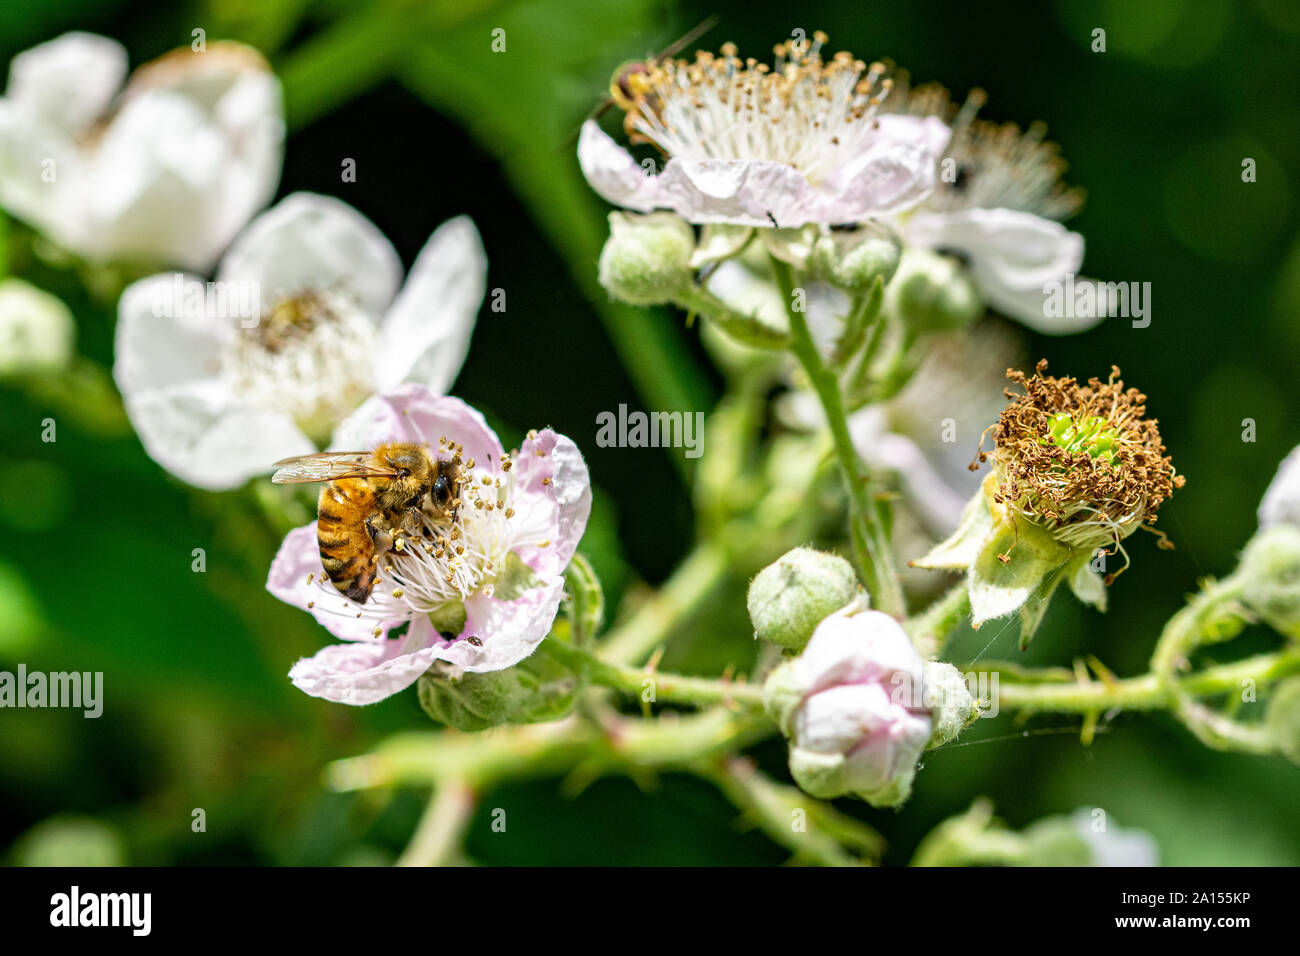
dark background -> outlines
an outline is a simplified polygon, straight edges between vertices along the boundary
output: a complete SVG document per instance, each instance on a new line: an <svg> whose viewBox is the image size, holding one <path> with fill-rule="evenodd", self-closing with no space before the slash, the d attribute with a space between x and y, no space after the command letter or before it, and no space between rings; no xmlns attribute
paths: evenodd
<svg viewBox="0 0 1300 956"><path fill-rule="evenodd" d="M508 444L527 428L548 424L572 436L588 456L598 501L586 542L614 599L637 581L660 582L692 542L690 492L665 451L596 448L595 414L611 408L710 408L722 385L681 316L615 308L593 283L605 207L582 185L570 141L620 62L653 53L714 11L722 20L703 45L732 40L757 57L796 27L829 32L832 48L900 62L919 80L987 90L989 119L1048 122L1089 201L1071 225L1087 237L1087 275L1153 284L1153 324L1142 330L1116 319L1081 337L1026 339L1060 374L1103 375L1113 362L1145 393L1186 486L1160 515L1178 550L1164 553L1142 535L1105 617L1059 598L1025 661L1043 666L1091 651L1122 675L1142 672L1161 626L1203 575L1225 574L1254 528L1256 503L1281 457L1297 443L1300 270L1294 211L1300 172L1300 7L1280 1L1025 4L724 2L374 3L233 0L178 5L103 1L8 5L0 13L0 58L73 28L113 35L129 47L132 67L188 41L195 26L266 49L285 85L290 134L280 195L304 188L339 196L373 219L409 263L437 223L462 212L474 217L489 253L489 287L507 290L507 312L483 311L456 393L487 412ZM325 632L261 588L276 543L245 495L201 495L172 480L146 457L135 438L61 418L56 445L39 441L48 403L12 387L0 391L0 668L104 670L107 706L96 722L55 710L0 712L0 848L46 819L90 818L112 858L138 864L388 862L411 834L424 794L336 795L323 790L321 768L402 728L428 726L412 692L360 711L304 697L284 677L292 662L328 640ZM1117 822L1150 830L1170 864L1298 864L1297 770L1283 761L1209 752L1168 717L1122 715L1086 749L1065 720L987 721L956 745L928 755L913 798L901 814L844 803L890 838L889 862L904 862L927 829L985 793L1013 826L1081 806L1106 808ZM572 800L547 779L487 793L468 839L468 853L482 863L779 863L784 852L734 825L735 811L705 783L671 775L645 794L627 779L603 779ZM69 271L11 256L10 269L62 296L77 313L81 352L110 366L113 310L91 299ZM704 662L750 653L740 583L686 641L679 663ZM1013 657L1014 634L962 639L954 659ZM511 807L510 835L490 832L491 807ZM11 852L16 860L53 841L48 828ZM760 749L761 762L783 777L781 747ZM191 573L191 548L207 548L207 574ZM207 810L208 832L190 833L193 807ZM1241 182L1242 158L1258 160L1257 183ZM492 54L490 31L506 29L507 53ZM356 159L357 182L340 182L342 158ZM1090 52L1094 27L1107 30L1107 52ZM1255 420L1256 441L1242 442L1243 419ZM1268 647L1267 635L1250 634L1246 649Z"/></svg>

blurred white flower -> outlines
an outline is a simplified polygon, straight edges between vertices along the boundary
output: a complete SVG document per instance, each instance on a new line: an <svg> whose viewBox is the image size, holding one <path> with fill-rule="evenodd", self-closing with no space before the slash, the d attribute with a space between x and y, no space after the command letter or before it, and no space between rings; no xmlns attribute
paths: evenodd
<svg viewBox="0 0 1300 956"><path fill-rule="evenodd" d="M180 274L159 274L128 286L119 303L114 373L130 418L148 453L167 470L191 484L208 489L228 489L267 471L276 459L314 452L341 420L372 394L412 381L444 394L462 365L485 289L486 257L473 222L464 216L441 225L418 255L403 287L401 262L393 246L368 219L338 199L297 192L256 218L231 246L211 283Z"/></svg>
<svg viewBox="0 0 1300 956"><path fill-rule="evenodd" d="M0 376L54 370L64 367L71 358L75 333L74 320L66 305L58 298L20 279L11 277L0 280Z"/></svg>
<svg viewBox="0 0 1300 956"><path fill-rule="evenodd" d="M936 118L876 114L888 87L881 64L868 65L843 52L824 62L819 55L826 35L817 33L811 43L777 45L775 66L740 59L733 44L724 45L720 56L699 52L695 60L664 60L628 76L616 95L630 143L651 142L668 158L660 173L650 173L591 120L583 125L578 150L581 169L594 190L613 204L639 211L670 209L691 222L789 228L811 223L846 223L906 209L919 201L933 188L937 158L946 131Z"/></svg>
<svg viewBox="0 0 1300 956"><path fill-rule="evenodd" d="M229 42L213 43L202 53L183 48L137 69L123 88L128 58L120 43L105 37L75 31L23 52L12 60L6 95L0 99L0 204L61 246L92 262L173 265L205 272L251 216L272 198L280 176L284 134L280 85L261 55L249 47Z"/></svg>
<svg viewBox="0 0 1300 956"><path fill-rule="evenodd" d="M1300 446L1286 456L1264 494L1258 509L1258 522L1261 530L1266 530L1276 525L1288 524L1300 527Z"/></svg>
<svg viewBox="0 0 1300 956"><path fill-rule="evenodd" d="M1099 828L1093 809L1084 807L1077 810L1070 816L1070 821L1077 834L1081 836L1092 854L1092 865L1103 867L1153 867L1159 865L1159 851L1155 840L1145 831L1134 828L1122 828L1111 823Z"/></svg>

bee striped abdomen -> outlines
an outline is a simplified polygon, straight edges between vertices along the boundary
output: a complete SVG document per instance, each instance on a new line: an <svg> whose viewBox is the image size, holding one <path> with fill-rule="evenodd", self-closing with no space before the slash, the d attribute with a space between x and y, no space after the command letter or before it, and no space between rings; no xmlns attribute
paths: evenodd
<svg viewBox="0 0 1300 956"><path fill-rule="evenodd" d="M322 489L318 504L317 534L322 566L334 586L351 600L362 603L368 598L374 586L377 573L375 547L366 524L366 518L375 511L374 493L365 479L341 479L329 483Z"/></svg>

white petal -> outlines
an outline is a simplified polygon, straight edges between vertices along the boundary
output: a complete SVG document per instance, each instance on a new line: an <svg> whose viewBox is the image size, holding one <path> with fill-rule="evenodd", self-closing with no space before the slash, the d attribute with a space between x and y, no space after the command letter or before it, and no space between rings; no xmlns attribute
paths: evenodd
<svg viewBox="0 0 1300 956"><path fill-rule="evenodd" d="M4 99L0 99L0 202L9 213L25 221L65 248L80 249L89 231L84 210L78 198L77 183L84 178L83 165L73 140L57 127Z"/></svg>
<svg viewBox="0 0 1300 956"><path fill-rule="evenodd" d="M221 369L220 360L235 333L234 323L211 316L186 314L183 297L187 284L202 281L193 276L178 273L156 275L134 283L124 291L119 301L115 345L114 377L123 396L129 401L141 393L179 385L217 382ZM177 301L177 286L181 289L181 301Z"/></svg>
<svg viewBox="0 0 1300 956"><path fill-rule="evenodd" d="M481 475L498 474L503 449L498 438L480 413L459 399L439 396L419 384L407 384L368 399L336 429L330 447L336 450L367 450L387 442L429 442L435 449L443 436L464 447L464 458L475 460L475 472Z"/></svg>
<svg viewBox="0 0 1300 956"><path fill-rule="evenodd" d="M221 280L259 282L263 304L309 289L334 290L353 297L364 311L377 318L389 306L401 280L401 262L394 248L374 224L350 206L335 198L302 192L292 194L254 220L225 254L218 275Z"/></svg>
<svg viewBox="0 0 1300 956"><path fill-rule="evenodd" d="M595 191L612 204L645 212L655 208L657 191L649 175L633 158L599 127L595 120L586 120L581 129L578 146L578 159L584 176Z"/></svg>
<svg viewBox="0 0 1300 956"><path fill-rule="evenodd" d="M516 536L512 547L530 568L546 577L562 575L576 550L585 530L591 507L592 495L588 470L580 451L570 439L547 428L522 444L515 469L514 506L517 512L516 521L512 528Z"/></svg>
<svg viewBox="0 0 1300 956"><path fill-rule="evenodd" d="M81 132L105 112L110 102L121 86L127 71L127 52L121 44L109 38L82 32L70 32L17 55L11 63L6 98L31 115L38 116L72 135Z"/></svg>
<svg viewBox="0 0 1300 956"><path fill-rule="evenodd" d="M213 43L201 55L182 48L136 70L123 96L127 108L140 99L161 97L178 99L197 112L202 127L213 132L219 142L218 181L206 193L208 226L190 241L201 248L202 264L191 266L207 272L230 241L272 197L279 180L283 154L284 126L281 88L265 60L257 51L234 42Z"/></svg>
<svg viewBox="0 0 1300 956"><path fill-rule="evenodd" d="M1267 529L1279 524L1289 524L1300 527L1300 446L1286 456L1264 494L1258 510L1258 521L1261 529Z"/></svg>
<svg viewBox="0 0 1300 956"><path fill-rule="evenodd" d="M922 150L930 155L932 164L936 165L951 141L951 128L936 116L915 116L907 114L882 114L877 117L875 134L878 141L906 146Z"/></svg>
<svg viewBox="0 0 1300 956"><path fill-rule="evenodd" d="M945 213L917 212L907 224L907 240L929 248L958 250L969 258L972 274L987 302L994 308L1041 331L1062 332L1057 322L1046 317L1044 285L1077 273L1083 261L1083 238L1059 223L1027 213L1006 209L972 209ZM1070 331L1080 331L1096 321L1083 325L1077 319Z"/></svg>
<svg viewBox="0 0 1300 956"><path fill-rule="evenodd" d="M194 486L216 490L236 487L254 475L269 473L272 462L284 457L310 453L316 449L287 415L241 407L221 371L220 358L235 327L207 316L165 315L162 307L171 302L175 276L160 275L132 284L121 297L115 343L114 375L132 423L149 455L171 473Z"/></svg>
<svg viewBox="0 0 1300 956"><path fill-rule="evenodd" d="M149 455L172 474L191 485L210 490L224 490L240 486L251 477L270 474L272 464L280 458L308 454L317 449L287 414L239 406L223 382L190 385L178 385L142 393L125 403L132 423Z"/></svg>
<svg viewBox="0 0 1300 956"><path fill-rule="evenodd" d="M381 323L374 379L382 390L408 380L425 385L436 393L446 393L463 363L485 290L487 263L481 240L472 220L463 216L447 222L434 233L417 258L404 286Z"/></svg>
<svg viewBox="0 0 1300 956"><path fill-rule="evenodd" d="M173 263L197 271L207 271L216 255L212 237L220 225L222 196L220 185L228 150L220 132L207 123L202 111L184 98L160 90L136 98L124 106L105 132L80 185L84 213L94 228L84 253L97 260Z"/></svg>

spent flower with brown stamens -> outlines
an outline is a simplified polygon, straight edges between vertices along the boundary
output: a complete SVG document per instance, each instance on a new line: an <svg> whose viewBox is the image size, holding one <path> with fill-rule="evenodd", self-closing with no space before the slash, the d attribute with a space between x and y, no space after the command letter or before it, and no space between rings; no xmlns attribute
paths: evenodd
<svg viewBox="0 0 1300 956"><path fill-rule="evenodd" d="M1146 417L1146 396L1134 388L1126 388L1115 366L1105 383L1094 377L1083 386L1075 378L1046 376L1047 363L1040 360L1032 376L1010 369L1006 375L1025 391L1005 390L1010 402L986 433L994 439L993 451L979 450L971 468L991 459L994 467L965 509L958 530L912 565L925 568L966 571L973 626L1019 611L1022 647L1030 643L1052 595L1062 583L1080 600L1105 611L1106 589L1118 572L1105 574L1104 555L1123 551L1122 540L1140 527L1152 530L1158 508L1184 481L1165 452L1155 419ZM1162 533L1160 546L1172 547Z"/></svg>
<svg viewBox="0 0 1300 956"><path fill-rule="evenodd" d="M1010 369L1006 377L1024 389L1023 395L1006 389L1010 402L990 431L995 447L991 453L979 451L979 462L993 455L996 480L992 501L1046 527L1055 539L1072 547L1093 548L1120 541L1139 527L1153 525L1159 505L1184 483L1162 443L1156 419L1146 417L1146 395L1135 388L1126 388L1115 365L1105 383L1094 376L1083 386L1075 378L1046 376L1047 361L1041 360L1032 376Z"/></svg>

